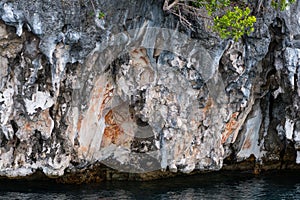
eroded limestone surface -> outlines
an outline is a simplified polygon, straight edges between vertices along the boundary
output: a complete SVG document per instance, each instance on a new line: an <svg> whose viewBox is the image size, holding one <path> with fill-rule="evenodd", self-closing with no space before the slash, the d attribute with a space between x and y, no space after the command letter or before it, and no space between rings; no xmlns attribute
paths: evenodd
<svg viewBox="0 0 300 200"><path fill-rule="evenodd" d="M78 174L77 178L92 180L120 178L119 172L141 173L142 179L155 178L181 172L188 173L196 170L205 171L219 170L223 167L227 169L272 169L299 168L300 158L300 31L299 16L292 13L299 13L300 1L284 12L277 13L271 9L256 22L256 31L238 42L219 39L199 23L197 32L192 32L181 25L175 17L162 11L162 1L94 1L95 10L106 13L103 19L90 14L94 8L90 1L4 1L0 5L0 176L21 177L41 171L48 176L62 176L66 182L73 182L76 176L68 178L70 174ZM117 171L105 172L104 165ZM251 161L253 165L242 166Z"/></svg>

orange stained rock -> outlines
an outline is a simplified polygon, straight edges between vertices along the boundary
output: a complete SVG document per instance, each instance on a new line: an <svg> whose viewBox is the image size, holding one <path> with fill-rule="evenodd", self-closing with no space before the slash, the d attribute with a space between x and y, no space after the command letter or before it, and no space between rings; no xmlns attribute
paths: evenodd
<svg viewBox="0 0 300 200"><path fill-rule="evenodd" d="M124 132L120 125L116 123L114 118L113 111L111 110L106 114L105 119L106 126L103 135L101 143L101 147L105 147L112 143L113 144L117 144L117 145L122 142L122 138L124 134Z"/></svg>
<svg viewBox="0 0 300 200"><path fill-rule="evenodd" d="M83 118L82 115L80 115L77 123L77 130L80 130L81 129L82 121Z"/></svg>
<svg viewBox="0 0 300 200"><path fill-rule="evenodd" d="M86 153L88 149L86 149L88 148L84 146L80 146L78 150L79 152L83 152Z"/></svg>
<svg viewBox="0 0 300 200"><path fill-rule="evenodd" d="M31 124L27 122L24 126L24 130L27 132L30 132L32 130L31 125Z"/></svg>
<svg viewBox="0 0 300 200"><path fill-rule="evenodd" d="M243 144L242 149L250 149L252 145L251 141L253 140L251 138L252 134L247 134L246 138L245 139ZM249 131L249 133L253 133L254 130L253 129L255 128L251 128Z"/></svg>
<svg viewBox="0 0 300 200"><path fill-rule="evenodd" d="M54 123L49 113L49 109L45 109L47 110L43 110L38 116L34 118L34 121L31 121L27 122L20 128L20 132L26 133L24 134L26 135L30 135L36 130L40 131L44 137L45 136L48 139L51 135L52 131L54 127Z"/></svg>
<svg viewBox="0 0 300 200"><path fill-rule="evenodd" d="M229 136L235 131L238 126L237 118L239 114L239 112L236 112L232 114L230 119L228 123L226 124L224 132L222 134L222 138L221 142L222 144L225 143Z"/></svg>
<svg viewBox="0 0 300 200"><path fill-rule="evenodd" d="M100 107L100 110L98 115L98 119L99 121L102 116L102 112L105 107L110 100L112 99L113 95L113 93L114 89L112 85L108 83L106 86L104 96L103 94L103 99L102 103Z"/></svg>
<svg viewBox="0 0 300 200"><path fill-rule="evenodd" d="M148 66L150 63L148 56L147 58L147 53L145 48L140 48L138 49L134 49L134 50L130 52L130 56L132 57L133 63L134 66L138 66L139 65L144 66Z"/></svg>
<svg viewBox="0 0 300 200"><path fill-rule="evenodd" d="M203 109L204 113L208 112L211 108L213 106L213 102L212 98L208 98L206 102L206 104L204 108Z"/></svg>
<svg viewBox="0 0 300 200"><path fill-rule="evenodd" d="M114 125L115 123L114 119L113 118L113 113L111 109L105 116L105 123L108 125Z"/></svg>
<svg viewBox="0 0 300 200"><path fill-rule="evenodd" d="M242 149L249 149L251 146L251 141L249 137L247 137L243 145Z"/></svg>
<svg viewBox="0 0 300 200"><path fill-rule="evenodd" d="M123 132L120 128L121 127L117 125L113 125L105 128L102 139L101 147L104 147L109 145L110 144L118 144L120 140L120 136L124 133Z"/></svg>
<svg viewBox="0 0 300 200"><path fill-rule="evenodd" d="M40 131L44 131L50 133L51 133L52 129L51 130L51 125L53 122L52 118L51 118L49 113L49 109L47 109L40 113L38 120L34 122L26 123L24 127L26 131L31 131L35 129L39 130Z"/></svg>
<svg viewBox="0 0 300 200"><path fill-rule="evenodd" d="M97 112L96 107L98 107L98 104L96 103L98 100L103 99L101 104L98 116L98 120L101 118L103 109L104 109L106 105L112 97L114 95L112 95L114 90L113 86L109 83L107 83L105 87L106 88L100 87L94 88L92 92L91 102L95 102L94 104L91 104L91 109L90 107L91 112ZM98 84L95 85L98 86ZM103 92L104 89L104 94Z"/></svg>
<svg viewBox="0 0 300 200"><path fill-rule="evenodd" d="M131 51L131 55L138 54L140 49L135 49Z"/></svg>
<svg viewBox="0 0 300 200"><path fill-rule="evenodd" d="M102 90L103 91L101 87L97 88L94 88L93 91L90 102L96 102L98 98L99 99L100 99L102 94ZM96 104L91 104L90 107L90 111L92 112L96 112L96 110L97 104L95 103Z"/></svg>
<svg viewBox="0 0 300 200"><path fill-rule="evenodd" d="M143 62L144 60L144 63L148 64L148 61L146 57L145 56L141 56L140 58Z"/></svg>
<svg viewBox="0 0 300 200"><path fill-rule="evenodd" d="M49 109L47 109L45 110L42 112L41 111L40 117L41 115L41 120L38 121L45 123L43 122L46 122L46 126L48 124L49 125L51 123L52 119L50 116Z"/></svg>

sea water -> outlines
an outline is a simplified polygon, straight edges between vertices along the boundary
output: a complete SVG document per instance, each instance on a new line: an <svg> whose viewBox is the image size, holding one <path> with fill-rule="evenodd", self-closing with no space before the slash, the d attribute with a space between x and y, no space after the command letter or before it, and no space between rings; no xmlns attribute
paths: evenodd
<svg viewBox="0 0 300 200"><path fill-rule="evenodd" d="M62 200L77 199L109 199L114 199L118 200L127 199L181 199L208 199L212 200L217 199L269 199L300 199L300 172L293 172L277 172L267 173L260 175L254 175L250 173L232 172L222 172L202 174L144 182L130 181L116 181L104 182L97 184L69 185L57 184L50 181L27 181L5 180L0 180L0 199L22 199L41 199L45 200L56 199Z"/></svg>

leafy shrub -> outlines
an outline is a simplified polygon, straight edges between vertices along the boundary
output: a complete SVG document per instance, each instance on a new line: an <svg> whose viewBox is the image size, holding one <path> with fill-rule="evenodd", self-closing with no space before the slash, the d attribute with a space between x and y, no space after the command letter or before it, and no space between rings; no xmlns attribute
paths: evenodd
<svg viewBox="0 0 300 200"><path fill-rule="evenodd" d="M286 9L287 7L288 6L296 2L296 0L272 0L271 3L272 6L276 9L280 9L282 11Z"/></svg>
<svg viewBox="0 0 300 200"><path fill-rule="evenodd" d="M179 17L180 21L185 25L193 29L192 24L189 20L189 15L193 15L197 17L205 18L212 21L212 26L210 26L213 30L219 34L221 38L232 38L236 41L240 39L245 34L249 35L250 33L254 31L254 24L256 21L256 17L251 14L251 10L244 2L246 1L230 0L173 0L172 3L169 3L170 0L165 0L164 10L169 11ZM272 6L276 9L284 10L288 6L297 1L295 0L271 0ZM206 10L206 14L202 12L204 8ZM262 2L258 6L258 11L262 3Z"/></svg>
<svg viewBox="0 0 300 200"><path fill-rule="evenodd" d="M214 30L219 33L220 37L224 39L225 38L232 38L236 41L240 38L245 34L249 34L254 31L254 27L253 26L256 21L256 20L255 16L251 16L250 13L251 12L249 8L248 7L244 10L238 7L234 7L233 11L229 11L224 14L224 15L220 17L216 16L214 19L214 23L213 30Z"/></svg>
<svg viewBox="0 0 300 200"><path fill-rule="evenodd" d="M226 0L177 0L177 4L175 7L176 0L165 10L173 8L172 13L180 17L181 22L183 22L192 28L186 17L182 13L186 12L186 13L206 18L212 22L212 26L210 26L213 30L219 34L221 38L234 38L232 39L237 40L245 34L249 34L254 30L253 26L256 21L256 17L250 15L251 10L247 7L243 5L242 1ZM202 11L204 7L206 11L206 16L204 16Z"/></svg>

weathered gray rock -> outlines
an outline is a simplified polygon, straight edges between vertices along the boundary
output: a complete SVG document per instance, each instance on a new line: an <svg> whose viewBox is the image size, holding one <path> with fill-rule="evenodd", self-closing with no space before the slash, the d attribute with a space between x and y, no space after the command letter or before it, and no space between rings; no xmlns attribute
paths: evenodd
<svg viewBox="0 0 300 200"><path fill-rule="evenodd" d="M181 26L176 17L162 11L162 1L81 1L77 0L61 1L4 1L0 3L0 110L0 176L21 177L41 171L48 176L61 176L71 183L75 178L68 179L69 174L88 180L94 175L94 180L123 177L119 172L141 173L141 179L169 176L173 173L236 168L254 157L254 165L244 167L250 169L289 168L297 168L300 161L300 50L297 45L299 40L299 15L299 1L285 12L277 13L270 8L257 22L255 32L238 42L222 41L200 25L196 34ZM117 171L106 171L101 163ZM99 11L105 13L105 17L98 18ZM84 171L89 171L91 176L82 175ZM131 174L126 179L134 179Z"/></svg>

